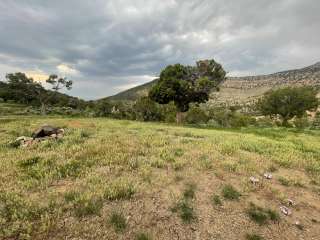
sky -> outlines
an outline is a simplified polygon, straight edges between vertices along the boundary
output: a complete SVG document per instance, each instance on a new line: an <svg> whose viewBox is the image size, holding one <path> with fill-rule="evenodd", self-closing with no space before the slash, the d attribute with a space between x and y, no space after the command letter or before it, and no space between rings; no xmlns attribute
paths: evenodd
<svg viewBox="0 0 320 240"><path fill-rule="evenodd" d="M74 81L74 87L68 94L86 99L96 99L105 97L152 80L157 77L166 65L178 63L192 66L199 59L214 59L223 65L229 76L241 76L263 74L304 67L320 61L320 0L160 0L36 0L0 0L0 80L4 80L6 73L23 72L38 81L44 81L48 75L54 73Z"/></svg>

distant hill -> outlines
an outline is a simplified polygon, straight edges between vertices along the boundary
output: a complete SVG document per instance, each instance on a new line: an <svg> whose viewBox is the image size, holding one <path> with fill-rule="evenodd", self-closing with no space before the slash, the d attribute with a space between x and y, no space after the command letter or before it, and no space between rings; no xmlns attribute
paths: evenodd
<svg viewBox="0 0 320 240"><path fill-rule="evenodd" d="M158 80L159 79L156 79L152 81L132 88L119 93L113 96L105 98L103 99L113 100L117 100L122 101L120 100L129 101L133 101L139 98L139 97L147 95L149 90Z"/></svg>
<svg viewBox="0 0 320 240"><path fill-rule="evenodd" d="M320 86L320 62L304 68L279 72L267 75L250 76L240 77L228 77L225 82L221 84L220 91L211 94L211 102L218 104L226 104L230 105L239 104L245 104L254 101L268 90L284 86ZM157 79L150 82L127 90L105 99L114 100L133 101L142 96L146 96L150 88L156 83Z"/></svg>

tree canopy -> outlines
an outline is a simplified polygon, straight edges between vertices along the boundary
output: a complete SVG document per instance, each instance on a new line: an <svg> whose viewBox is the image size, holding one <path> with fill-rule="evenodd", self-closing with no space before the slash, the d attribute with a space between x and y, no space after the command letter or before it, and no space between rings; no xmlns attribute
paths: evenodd
<svg viewBox="0 0 320 240"><path fill-rule="evenodd" d="M283 125L287 125L287 121L295 117L302 117L307 110L315 110L318 106L319 102L316 96L318 92L314 89L309 87L287 87L274 90L270 91L266 93L258 103L258 107L263 115L268 115L272 117L276 116L280 116L283 121Z"/></svg>
<svg viewBox="0 0 320 240"><path fill-rule="evenodd" d="M159 81L152 88L149 93L149 97L153 100L161 104L167 104L171 102L174 102L178 112L185 112L189 110L189 106L191 102L202 103L208 100L210 92L214 89L218 89L218 85L225 79L226 73L221 65L213 60L204 60L202 61L198 61L196 66L184 66L180 64L170 65L168 66L161 72Z"/></svg>

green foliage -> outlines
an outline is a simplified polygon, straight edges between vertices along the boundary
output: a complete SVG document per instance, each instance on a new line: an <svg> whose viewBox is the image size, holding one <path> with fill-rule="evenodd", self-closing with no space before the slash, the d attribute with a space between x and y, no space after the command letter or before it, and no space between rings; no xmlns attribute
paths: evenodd
<svg viewBox="0 0 320 240"><path fill-rule="evenodd" d="M123 232L127 226L126 220L122 213L117 212L113 212L110 217L109 223L110 221L110 223L114 228L117 233Z"/></svg>
<svg viewBox="0 0 320 240"><path fill-rule="evenodd" d="M145 121L159 121L163 120L163 117L161 113L161 110L158 104L150 99L149 97L142 97L136 101L133 107L135 112L136 118L136 120Z"/></svg>
<svg viewBox="0 0 320 240"><path fill-rule="evenodd" d="M314 119L313 119L311 127L313 129L320 129L320 112L317 112Z"/></svg>
<svg viewBox="0 0 320 240"><path fill-rule="evenodd" d="M97 117L106 117L111 116L112 110L113 105L107 100L99 100L94 106L94 115Z"/></svg>
<svg viewBox="0 0 320 240"><path fill-rule="evenodd" d="M239 199L241 195L232 185L225 185L222 189L222 194L225 199L230 200L239 200Z"/></svg>
<svg viewBox="0 0 320 240"><path fill-rule="evenodd" d="M195 102L201 103L208 100L208 95L212 89L224 80L226 74L221 65L212 60L198 61L196 67L186 66L179 64L167 66L161 73L159 81L153 86L149 93L151 99L161 104L167 104L173 101L179 113L188 111L190 103Z"/></svg>
<svg viewBox="0 0 320 240"><path fill-rule="evenodd" d="M247 234L246 237L247 240L263 240L265 239L261 236L256 234Z"/></svg>
<svg viewBox="0 0 320 240"><path fill-rule="evenodd" d="M256 204L250 203L250 207L247 209L247 213L251 219L260 225L266 224L269 221L267 220L275 221L279 221L280 217L278 213L273 210L269 209L267 209L254 205Z"/></svg>
<svg viewBox="0 0 320 240"><path fill-rule="evenodd" d="M193 124L203 124L208 122L209 118L205 111L203 110L199 107L193 107L189 109L185 118L186 123Z"/></svg>
<svg viewBox="0 0 320 240"><path fill-rule="evenodd" d="M173 208L171 208L172 212L177 212L184 223L189 223L196 218L195 215L193 207L191 206L191 202L194 198L195 196L195 192L196 186L192 183L188 183L190 184L187 184L185 189L183 193L183 196L181 200L177 202Z"/></svg>
<svg viewBox="0 0 320 240"><path fill-rule="evenodd" d="M193 199L195 196L195 191L196 187L195 184L189 183L191 184L187 184L186 188L183 193L183 197L187 200L189 199Z"/></svg>
<svg viewBox="0 0 320 240"><path fill-rule="evenodd" d="M209 109L209 118L211 119L209 124L213 126L214 127L228 127L237 128L251 126L256 124L256 120L252 116L238 112L237 111L223 108L211 108L213 109Z"/></svg>
<svg viewBox="0 0 320 240"><path fill-rule="evenodd" d="M317 97L316 99L317 92L315 89L308 87L297 87L293 88L291 87L283 88L267 92L262 99L258 102L258 108L263 115L274 116L281 116L284 126L288 125L288 121L294 117L298 117L299 118L303 116L307 110L315 110L319 103Z"/></svg>
<svg viewBox="0 0 320 240"><path fill-rule="evenodd" d="M47 207L41 207L32 203L25 198L19 194L11 192L0 192L0 239L29 239L34 232L38 230L41 225L35 223L40 220L42 216L48 214L50 209Z"/></svg>
<svg viewBox="0 0 320 240"><path fill-rule="evenodd" d="M74 206L74 211L76 216L80 218L93 215L100 215L100 212L103 206L103 202L101 198L97 197L94 196L90 197L79 195L75 198L73 202ZM70 197L73 195L69 196Z"/></svg>
<svg viewBox="0 0 320 240"><path fill-rule="evenodd" d="M104 198L109 200L111 201L115 200L130 199L133 195L135 192L134 186L129 182L125 180L121 179L120 179L108 184L108 185L105 190L104 194Z"/></svg>
<svg viewBox="0 0 320 240"><path fill-rule="evenodd" d="M300 129L304 129L310 127L311 124L307 116L302 116L304 117L296 118L294 119L293 123L296 128Z"/></svg>
<svg viewBox="0 0 320 240"><path fill-rule="evenodd" d="M135 240L152 240L151 236L149 234L143 233L139 233L137 234L136 235Z"/></svg>
<svg viewBox="0 0 320 240"><path fill-rule="evenodd" d="M217 206L221 206L222 205L222 201L219 195L213 195L212 198L212 203Z"/></svg>
<svg viewBox="0 0 320 240"><path fill-rule="evenodd" d="M72 86L72 81L68 80L64 78L60 78L56 75L52 75L47 79L47 83L51 86L51 90L47 90L39 83L28 77L25 73L18 72L16 73L11 73L6 75L6 82L0 82L0 98L4 100L5 102L12 101L30 106L35 106L37 107L42 106L42 110L46 110L47 106L45 105L49 105L57 107L69 107L73 109L84 109L85 101L81 100L77 98L68 96L65 94L59 93L58 91L64 88L70 90Z"/></svg>
<svg viewBox="0 0 320 240"><path fill-rule="evenodd" d="M196 218L195 215L193 207L190 204L187 200L180 200L172 209L171 208L172 212L177 212L184 223L189 223Z"/></svg>

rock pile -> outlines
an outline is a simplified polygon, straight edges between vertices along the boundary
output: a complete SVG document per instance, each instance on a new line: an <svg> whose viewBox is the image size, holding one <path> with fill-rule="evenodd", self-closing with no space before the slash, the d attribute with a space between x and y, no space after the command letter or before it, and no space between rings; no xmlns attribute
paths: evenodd
<svg viewBox="0 0 320 240"><path fill-rule="evenodd" d="M63 138L64 134L64 129L60 128L53 127L48 125L44 125L32 133L32 137L28 137L24 136L19 137L14 141L14 145L22 147L27 147L38 143L47 140L55 140Z"/></svg>

